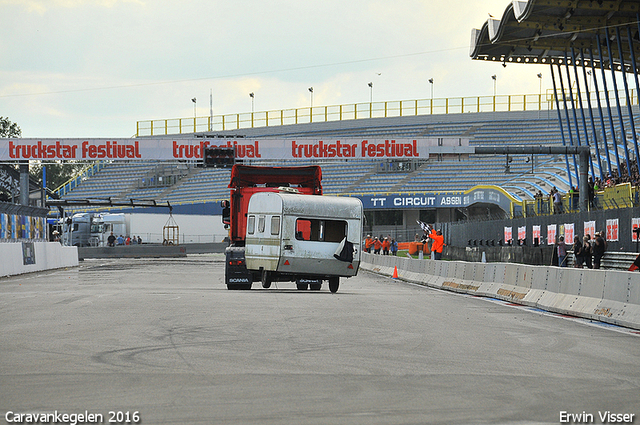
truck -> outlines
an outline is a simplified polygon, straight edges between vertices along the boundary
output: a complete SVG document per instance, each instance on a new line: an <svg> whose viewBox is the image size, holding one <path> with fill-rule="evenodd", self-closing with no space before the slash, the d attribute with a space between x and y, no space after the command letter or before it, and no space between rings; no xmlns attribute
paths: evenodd
<svg viewBox="0 0 640 425"><path fill-rule="evenodd" d="M124 214L120 213L118 214L106 213L102 214L96 213L77 213L63 220L63 225L62 240L64 245L73 246L106 246L108 237L112 231L116 235L129 235L128 228L128 224Z"/></svg>
<svg viewBox="0 0 640 425"><path fill-rule="evenodd" d="M225 282L228 290L251 289L253 282L261 281L263 288L269 288L274 281L285 281L296 282L297 289L320 290L323 280L328 280L331 293L338 290L340 277L355 276L358 270L360 255L359 243L362 230L362 204L358 199L322 196L321 171L320 166L288 167L261 167L236 164L232 167L230 185L230 200L222 202L224 223L229 227L229 245L225 251ZM343 250L348 261L338 259Z"/></svg>

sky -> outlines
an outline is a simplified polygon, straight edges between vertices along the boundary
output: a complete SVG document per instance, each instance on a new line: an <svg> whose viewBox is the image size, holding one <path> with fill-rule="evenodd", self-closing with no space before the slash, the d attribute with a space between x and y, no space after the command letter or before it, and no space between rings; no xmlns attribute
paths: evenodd
<svg viewBox="0 0 640 425"><path fill-rule="evenodd" d="M211 94L214 115L252 112L252 98L255 112L308 107L311 101L308 87L313 87L313 106L324 106L383 101L422 99L434 98L492 96L495 84L490 76L496 75L497 94L537 94L540 88L537 73L543 73L543 91L552 86L548 66L513 64L508 66L471 60L469 54L472 28L480 28L490 15L501 17L509 0L321 0L272 0L267 2L255 0L0 0L0 98L0 115L18 124L25 138L125 138L134 137L138 120L194 117L194 97L197 116L209 116Z"/></svg>

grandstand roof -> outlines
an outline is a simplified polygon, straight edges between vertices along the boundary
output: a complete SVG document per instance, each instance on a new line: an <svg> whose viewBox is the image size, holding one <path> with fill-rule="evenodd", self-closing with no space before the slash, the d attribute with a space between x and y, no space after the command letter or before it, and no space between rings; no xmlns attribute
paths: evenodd
<svg viewBox="0 0 640 425"><path fill-rule="evenodd" d="M640 0L513 0L506 8L501 18L490 17L480 29L473 29L470 52L471 59L495 61L505 63L521 63L546 64L564 60L565 52L570 52L573 47L578 55L580 49L594 49L598 47L597 41L599 35L605 69L610 67L605 33L609 32L611 51L615 67L620 65L620 57L617 42L614 38L619 28L624 61L627 66L632 62L628 38L628 30L634 40L638 41ZM636 67L640 61L640 47L637 42L634 47Z"/></svg>

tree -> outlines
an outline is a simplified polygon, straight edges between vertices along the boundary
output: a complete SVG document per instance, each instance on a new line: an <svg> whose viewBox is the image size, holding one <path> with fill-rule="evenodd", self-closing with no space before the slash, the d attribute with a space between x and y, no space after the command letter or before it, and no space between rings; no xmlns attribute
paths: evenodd
<svg viewBox="0 0 640 425"><path fill-rule="evenodd" d="M90 163L86 161L56 161L52 163L43 164L38 161L30 161L30 171L31 179L37 181L40 185L42 182L42 168L45 164L47 168L47 188L54 190L72 178L76 174ZM21 137L22 132L20 127L15 123L11 122L8 117L0 117L0 137L5 138L10 138Z"/></svg>
<svg viewBox="0 0 640 425"><path fill-rule="evenodd" d="M56 161L46 163L32 162L30 168L30 174L41 186L42 182L42 167L46 165L46 170L47 188L53 191L68 181L87 166L91 163L88 161Z"/></svg>
<svg viewBox="0 0 640 425"><path fill-rule="evenodd" d="M10 121L8 117L0 117L0 137L7 138L20 137L22 133L20 128L17 124Z"/></svg>

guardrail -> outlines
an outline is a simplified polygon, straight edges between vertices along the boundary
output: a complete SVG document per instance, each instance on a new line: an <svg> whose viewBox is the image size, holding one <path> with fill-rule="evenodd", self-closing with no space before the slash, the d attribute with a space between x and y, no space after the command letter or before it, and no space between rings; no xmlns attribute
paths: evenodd
<svg viewBox="0 0 640 425"><path fill-rule="evenodd" d="M527 265L507 263L474 263L454 261L417 260L391 256L385 256L363 253L360 267L365 270L392 277L397 270L399 279L440 289L499 299L562 314L571 315L632 328L640 330L640 280L637 272L610 270L593 270Z"/></svg>

